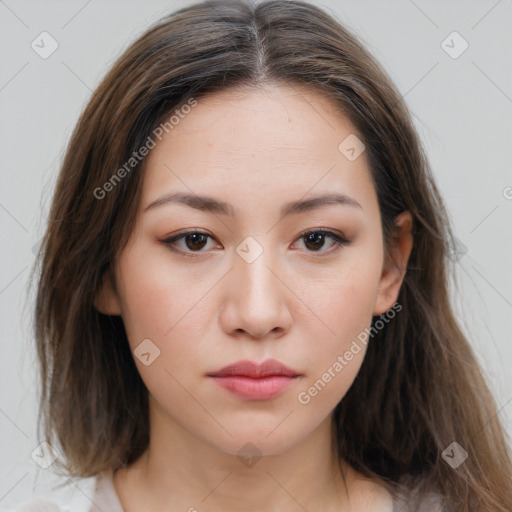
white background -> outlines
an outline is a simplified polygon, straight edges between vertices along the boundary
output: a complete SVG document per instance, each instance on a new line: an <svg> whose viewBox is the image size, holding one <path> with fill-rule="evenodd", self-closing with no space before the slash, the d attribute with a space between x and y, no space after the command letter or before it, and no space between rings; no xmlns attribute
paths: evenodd
<svg viewBox="0 0 512 512"><path fill-rule="evenodd" d="M512 341L509 328L512 314L512 227L512 176L509 156L512 140L512 0L448 1L443 0L337 1L314 2L327 7L359 34L396 83L411 109L454 224L456 236L468 250L456 264L460 290L454 297L460 319L487 374L498 405L497 412L508 432L512 434ZM103 1L99 0L45 1L1 0L0 5L0 65L1 154L0 219L3 261L0 267L1 354L0 359L0 508L8 508L50 490L51 470L41 470L30 456L39 443L36 435L37 381L31 327L31 301L25 302L27 279L34 260L32 248L41 237L53 187L66 143L80 113L92 91L124 47L160 16L191 3L177 0ZM48 59L42 59L31 47L31 43L42 31L48 31L60 46ZM455 60L441 48L441 42L455 30L469 43L469 48Z"/></svg>

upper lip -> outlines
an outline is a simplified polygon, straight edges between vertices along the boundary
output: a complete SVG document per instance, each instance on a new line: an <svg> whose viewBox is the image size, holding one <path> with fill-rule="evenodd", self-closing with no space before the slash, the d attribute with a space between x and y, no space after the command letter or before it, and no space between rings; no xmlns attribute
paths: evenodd
<svg viewBox="0 0 512 512"><path fill-rule="evenodd" d="M294 370L289 368L280 362L274 359L269 359L260 364L247 360L239 361L231 364L217 371L209 373L208 376L220 377L235 376L242 376L254 378L261 378L271 376L284 376L295 377L300 375L300 373Z"/></svg>

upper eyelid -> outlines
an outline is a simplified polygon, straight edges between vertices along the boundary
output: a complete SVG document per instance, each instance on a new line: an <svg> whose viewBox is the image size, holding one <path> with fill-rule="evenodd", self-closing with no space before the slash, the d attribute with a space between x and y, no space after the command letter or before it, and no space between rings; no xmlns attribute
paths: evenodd
<svg viewBox="0 0 512 512"><path fill-rule="evenodd" d="M296 236L299 238L311 233L316 233L320 232L328 235L337 236L341 238L347 238L341 233L339 233L328 228L310 228L303 231ZM167 237L161 241L169 241L178 239L189 234L199 234L203 235L208 236L213 239L217 239L212 235L206 231L202 231L199 229L192 229L190 230L183 231L171 236Z"/></svg>
<svg viewBox="0 0 512 512"><path fill-rule="evenodd" d="M300 238L308 234L312 233L316 233L318 232L336 237L348 241L348 240L343 233L332 230L328 228L310 228L300 233L296 238Z"/></svg>

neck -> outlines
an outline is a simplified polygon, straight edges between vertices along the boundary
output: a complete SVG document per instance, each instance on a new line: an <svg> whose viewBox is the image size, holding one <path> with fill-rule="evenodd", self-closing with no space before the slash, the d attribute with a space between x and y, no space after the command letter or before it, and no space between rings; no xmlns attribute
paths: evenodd
<svg viewBox="0 0 512 512"><path fill-rule="evenodd" d="M261 512L331 510L348 510L348 498L343 475L332 449L331 438L332 428L330 415L319 426L292 448L282 453L253 458L224 453L214 446L207 444L175 424L171 428L168 423L157 421L151 422L150 443L144 455L128 468L115 472L114 483L123 507L128 511L144 509L149 510L187 511L218 510L225 512L257 511ZM347 478L347 485L354 474L348 466L342 463L342 468Z"/></svg>

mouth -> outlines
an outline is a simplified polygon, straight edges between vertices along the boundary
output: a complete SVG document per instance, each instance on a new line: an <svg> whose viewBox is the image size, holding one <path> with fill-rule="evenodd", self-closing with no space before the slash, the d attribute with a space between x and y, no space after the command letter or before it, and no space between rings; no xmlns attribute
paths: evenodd
<svg viewBox="0 0 512 512"><path fill-rule="evenodd" d="M267 400L276 397L286 390L302 374L271 358L260 365L251 361L240 361L229 365L215 372L207 374L215 383L225 390L243 399L256 401Z"/></svg>

